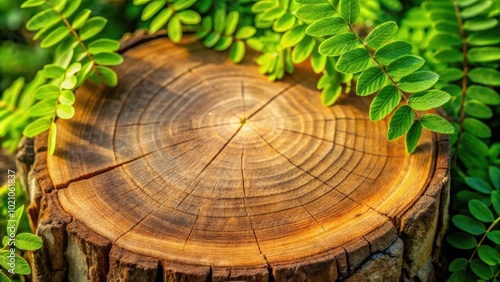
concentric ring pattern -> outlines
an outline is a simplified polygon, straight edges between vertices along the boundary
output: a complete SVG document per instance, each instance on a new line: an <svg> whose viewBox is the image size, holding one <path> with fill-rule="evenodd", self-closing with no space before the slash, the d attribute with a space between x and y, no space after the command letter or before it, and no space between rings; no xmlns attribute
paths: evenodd
<svg viewBox="0 0 500 282"><path fill-rule="evenodd" d="M409 157L405 152L403 141L387 142L386 138L387 120L371 123L368 118L369 100L352 95L345 96L333 107L328 108L321 105L319 92L315 89L316 75L299 67L294 74L280 82L269 82L249 59L241 65L234 65L223 56L190 41L177 46L164 39L157 39L129 50L124 54L125 63L117 69L121 84L115 89L86 85L79 90L76 117L69 121L58 121L58 153L48 159L52 179L62 206L71 215L118 246L133 252L181 264L221 266L260 269L272 265L292 263L311 257L335 255L339 250L347 250L353 241L368 237L374 231L391 229L392 219L406 211L425 189L432 167L434 147L431 134L424 131L419 151Z"/></svg>

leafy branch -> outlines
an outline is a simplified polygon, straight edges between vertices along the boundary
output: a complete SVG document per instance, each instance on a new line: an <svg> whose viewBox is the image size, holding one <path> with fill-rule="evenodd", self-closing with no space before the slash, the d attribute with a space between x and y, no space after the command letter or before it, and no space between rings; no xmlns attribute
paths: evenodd
<svg viewBox="0 0 500 282"><path fill-rule="evenodd" d="M319 47L319 53L325 56L338 57L335 67L336 71L346 74L360 74L357 79L356 93L361 96L365 96L378 93L370 107L370 120L379 120L384 118L396 109L390 121L387 136L390 141L406 135L406 148L409 153L413 152L416 148L421 135L422 127L438 133L449 134L454 132L452 125L442 117L434 114L424 114L420 117L417 111L426 111L439 107L448 101L451 96L446 92L436 89L428 90L438 81L439 77L435 72L418 70L424 65L425 60L418 56L408 54L414 49L409 43L402 41L387 42L396 34L398 27L395 22L386 22L379 25L369 33L364 41L353 26L360 14L360 5L359 0L341 0L338 8L327 1L305 0L300 0L301 6L296 10L296 15L299 19L312 24L306 31L309 35L319 37L326 35L333 35L323 41ZM405 101L405 105L400 106L401 96Z"/></svg>
<svg viewBox="0 0 500 282"><path fill-rule="evenodd" d="M42 9L27 22L26 29L36 32L34 39L41 39L41 48L48 48L56 47L54 63L45 66L41 74L48 82L36 89L33 95L35 99L40 101L27 110L28 118L37 118L24 128L23 134L28 137L34 137L49 129L48 151L51 155L55 152L57 131L56 118L71 119L75 113L73 105L76 99L74 91L88 79L92 80L97 83L103 82L107 85L112 87L117 85L117 75L109 66L120 65L123 61L122 56L116 53L120 45L118 41L104 38L86 42L100 33L107 23L107 19L98 16L90 18L91 10L87 9L80 9L81 0L77 0L69 2L65 0L28 0L21 5L22 8L35 8Z"/></svg>

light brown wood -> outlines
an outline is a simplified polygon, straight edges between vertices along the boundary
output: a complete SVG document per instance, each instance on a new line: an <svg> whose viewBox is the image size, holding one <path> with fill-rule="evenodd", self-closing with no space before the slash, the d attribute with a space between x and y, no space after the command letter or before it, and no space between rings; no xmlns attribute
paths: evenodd
<svg viewBox="0 0 500 282"><path fill-rule="evenodd" d="M34 173L40 195L39 233L48 242L51 232L62 234L64 243L58 250L67 264L64 275L76 281L123 281L151 281L160 277L168 281L332 281L339 279L350 281L399 281L400 277L427 279L430 274L421 271L436 259L432 257L441 241L447 209L448 140L424 130L418 150L410 156L406 154L402 140L390 142L386 139L388 119L374 123L368 120L369 99L346 94L332 107L322 107L315 85L318 77L305 67L298 67L293 75L278 82L268 82L250 58L239 65L232 64L225 55L206 49L189 37L177 46L162 38L135 46L124 53L125 63L116 69L120 79L119 87L112 89L86 84L77 92L76 116L73 120L58 120L58 148L54 156L47 157L42 139L37 140ZM54 278L57 271L46 266L35 269L37 279ZM39 257L47 256L48 249L39 251Z"/></svg>

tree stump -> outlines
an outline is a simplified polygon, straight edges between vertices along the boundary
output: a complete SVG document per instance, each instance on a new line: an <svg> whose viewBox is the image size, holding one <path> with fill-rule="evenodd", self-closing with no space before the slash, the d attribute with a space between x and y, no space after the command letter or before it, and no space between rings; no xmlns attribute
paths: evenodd
<svg viewBox="0 0 500 282"><path fill-rule="evenodd" d="M372 122L368 119L369 99L350 94L343 96L334 107L322 107L315 85L318 77L305 67L298 67L294 74L278 82L270 82L260 74L251 57L238 66L230 62L226 55L205 48L189 36L180 44L173 44L164 38L141 40L124 51L125 63L116 68L121 84L113 89L86 83L77 92L76 117L70 121L58 120L58 147L55 156L47 156L44 135L35 142L35 159L29 182L37 196L30 208L40 213L32 218L44 243L44 248L34 253L34 279L41 281L275 281L430 281L447 220L449 143L447 137L424 131L419 147L413 155L406 155L403 140L388 142L386 136L388 121Z"/></svg>

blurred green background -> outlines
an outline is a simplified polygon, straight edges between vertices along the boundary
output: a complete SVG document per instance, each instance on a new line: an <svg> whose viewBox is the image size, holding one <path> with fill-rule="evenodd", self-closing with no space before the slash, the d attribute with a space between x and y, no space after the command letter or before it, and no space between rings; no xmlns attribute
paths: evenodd
<svg viewBox="0 0 500 282"><path fill-rule="evenodd" d="M20 6L24 1L20 0L0 0L0 93L4 91L17 77L24 76L28 82L33 78L36 72L46 64L52 61L52 49L43 49L39 47L39 42L32 41L33 33L28 32L23 26L33 13L36 13L36 9L21 9ZM139 21L142 7L133 5L133 0L83 0L81 7L92 9L94 15L103 16L109 20L105 30L99 36L116 39L120 39L124 34L146 26L146 24Z"/></svg>

